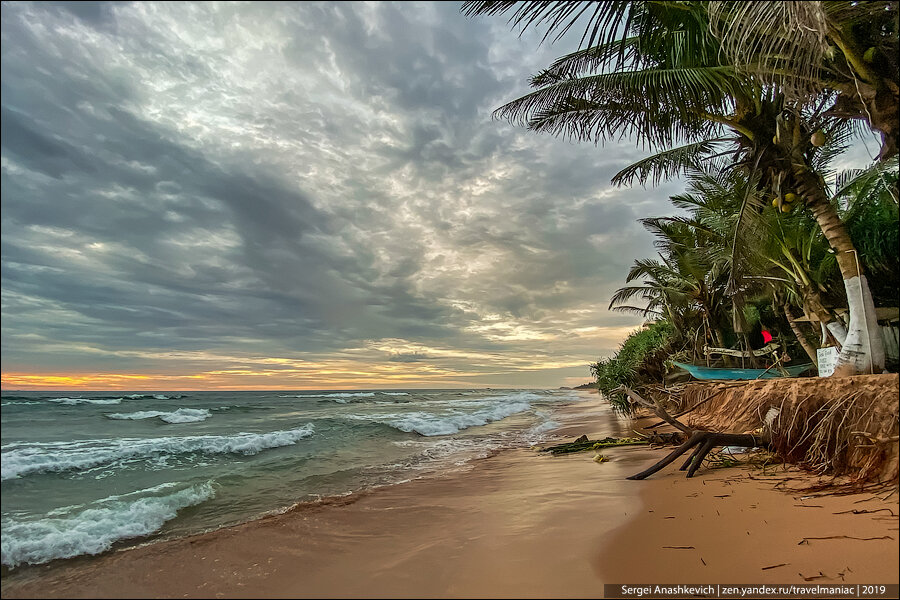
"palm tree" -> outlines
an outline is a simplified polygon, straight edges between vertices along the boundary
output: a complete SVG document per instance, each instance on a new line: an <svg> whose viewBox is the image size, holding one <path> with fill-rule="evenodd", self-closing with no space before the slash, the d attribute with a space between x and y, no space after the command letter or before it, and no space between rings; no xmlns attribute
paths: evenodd
<svg viewBox="0 0 900 600"><path fill-rule="evenodd" d="M835 116L865 120L871 128L882 135L881 160L891 158L898 153L898 110L900 99L898 56L900 48L900 11L896 0L786 2L779 0L689 2L650 1L601 1L563 0L552 2L501 0L463 1L462 10L467 15L499 15L513 12L508 22L521 28L546 27L544 38L558 40L578 24L583 26L581 60L591 61L595 69L607 63L619 66L628 61L630 48L642 41L651 42L653 30L640 17L653 11L663 13L703 11L720 43L715 46L715 55L722 49L727 59L723 63L768 85L773 85L792 99L808 100L810 96L825 96L834 101L831 110Z"/></svg>
<svg viewBox="0 0 900 600"><path fill-rule="evenodd" d="M866 121L871 128L881 134L882 143L879 159L886 160L898 154L900 96L898 58L899 6L897 1L829 1L793 2L758 0L753 2L713 1L708 4L713 30L721 41L724 53L741 72L775 86L790 97L803 101L811 97L830 98L832 114Z"/></svg>
<svg viewBox="0 0 900 600"><path fill-rule="evenodd" d="M706 160L731 156L745 171L749 180L759 182L753 193L748 193L735 238L753 233L752 216L763 204L760 200L763 193L775 194L779 208L787 194L799 195L815 217L834 251L844 279L850 310L850 328L845 338L840 330L834 332L843 344L837 375L882 369L884 358L871 295L851 241L826 190L824 180L814 168L813 159L820 144L813 137L823 129L826 137L842 137L849 131L846 122L826 114L824 103L803 107L786 102L784 94L741 73L718 52L719 44L709 33L707 2L619 2L597 3L559 2L466 2L463 9L470 14L499 14L519 5L510 21L525 26L545 24L560 35L572 27L577 17L589 15L584 39L600 42L563 57L531 81L536 90L499 108L495 114L535 130L595 142L617 136L632 136L639 144L664 150L624 170L613 179L618 183L663 179ZM731 245L739 255L744 244Z"/></svg>
<svg viewBox="0 0 900 600"><path fill-rule="evenodd" d="M637 259L625 279L630 285L618 289L610 301L610 309L638 313L645 317L666 318L686 339L694 341L694 354L702 352L704 344L726 347L732 330L727 289L730 273L729 261L724 257L730 235L721 231L729 231L733 219L723 215L717 195L707 193L703 186L714 178L708 173L699 172L691 177L690 192L670 198L673 204L690 212L689 216L644 218L639 222L654 235L659 259ZM646 309L627 304L635 296L647 302Z"/></svg>

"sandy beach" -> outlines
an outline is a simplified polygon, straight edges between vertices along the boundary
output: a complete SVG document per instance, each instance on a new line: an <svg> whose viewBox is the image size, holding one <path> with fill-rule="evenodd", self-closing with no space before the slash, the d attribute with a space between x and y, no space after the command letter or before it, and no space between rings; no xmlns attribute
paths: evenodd
<svg viewBox="0 0 900 600"><path fill-rule="evenodd" d="M475 462L470 469L301 507L287 513L193 537L28 570L3 578L3 597L176 597L199 598L285 597L601 597L604 583L898 583L897 494L816 495L795 490L811 479L795 470L734 468L703 470L690 481L672 467L643 482L624 479L659 459L664 451L637 446L604 450L610 461L597 463L592 452L553 456L526 449L509 450ZM627 436L631 423L615 420L597 396L561 410L561 433L573 436L611 430Z"/></svg>

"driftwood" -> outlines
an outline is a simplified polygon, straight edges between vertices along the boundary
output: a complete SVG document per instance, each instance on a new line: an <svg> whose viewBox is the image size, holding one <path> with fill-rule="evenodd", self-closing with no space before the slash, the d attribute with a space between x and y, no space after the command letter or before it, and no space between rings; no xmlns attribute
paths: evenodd
<svg viewBox="0 0 900 600"><path fill-rule="evenodd" d="M685 425L669 414L659 401L651 403L626 386L622 386L623 391L634 401L641 405L652 409L664 421L686 433L690 436L683 444L674 450L666 457L642 472L626 478L632 480L641 480L659 471L689 450L694 449L694 451L685 463L681 466L680 470L687 470L687 477L692 477L699 468L706 457L715 446L727 446L752 447L768 446L769 442L768 436L745 434L735 434L693 430Z"/></svg>
<svg viewBox="0 0 900 600"><path fill-rule="evenodd" d="M689 435L694 431L680 422L669 414L658 400L653 403L648 401L626 386L620 386L622 390L630 399L638 404L654 411L657 416L674 427Z"/></svg>
<svg viewBox="0 0 900 600"><path fill-rule="evenodd" d="M764 436L758 436L750 434L738 434L718 433L706 431L695 431L688 440L663 459L647 469L635 475L626 478L630 480L641 480L659 471L669 464L673 462L680 456L693 448L694 452L680 468L680 470L688 470L687 477L692 477L698 469L709 452L716 446L729 446L756 447L768 445L768 438Z"/></svg>
<svg viewBox="0 0 900 600"><path fill-rule="evenodd" d="M740 385L744 385L745 381L737 384L726 384L714 393L690 407L674 415L674 418L677 419L689 413L718 396L723 392L730 388L739 386ZM660 421L644 428L647 429L653 429L667 423L664 419ZM663 390L670 394L667 390Z"/></svg>

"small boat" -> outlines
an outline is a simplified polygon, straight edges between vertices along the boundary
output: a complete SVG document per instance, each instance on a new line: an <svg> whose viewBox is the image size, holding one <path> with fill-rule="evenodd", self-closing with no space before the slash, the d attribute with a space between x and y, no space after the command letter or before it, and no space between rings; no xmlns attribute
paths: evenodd
<svg viewBox="0 0 900 600"><path fill-rule="evenodd" d="M672 361L675 365L689 372L694 378L702 380L744 380L767 379L786 377L782 371L787 371L790 377L795 377L815 367L812 363L783 367L781 369L774 367L767 369L737 368L709 367L688 364Z"/></svg>

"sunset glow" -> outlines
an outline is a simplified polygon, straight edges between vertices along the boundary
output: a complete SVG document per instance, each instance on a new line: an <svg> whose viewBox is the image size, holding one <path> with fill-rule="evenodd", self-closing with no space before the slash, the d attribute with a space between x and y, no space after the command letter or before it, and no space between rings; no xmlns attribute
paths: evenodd
<svg viewBox="0 0 900 600"><path fill-rule="evenodd" d="M500 99L516 97L535 69L569 49L565 43L540 45L535 33L512 37L502 23L464 18L452 2L407 5L339 3L270 4L150 3L4 4L2 195L3 244L2 385L4 389L298 389L406 387L553 387L587 382L590 362L611 354L642 319L605 308L634 257L652 254L651 239L635 219L664 209L677 183L649 191L611 186L611 175L643 155L626 141L602 149L535 135L490 118Z"/></svg>

